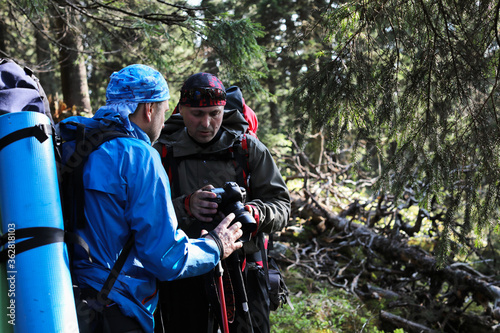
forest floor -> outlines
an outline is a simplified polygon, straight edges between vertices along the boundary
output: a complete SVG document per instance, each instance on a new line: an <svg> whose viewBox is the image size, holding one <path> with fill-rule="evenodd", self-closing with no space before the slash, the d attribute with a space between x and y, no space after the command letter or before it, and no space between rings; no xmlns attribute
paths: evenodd
<svg viewBox="0 0 500 333"><path fill-rule="evenodd" d="M380 308L379 303L365 304L353 293L342 288L336 287L329 283L327 279L316 279L307 274L307 268L301 267L294 267L280 262L279 265L289 291L289 295L292 306L285 304L280 308L271 312L271 333L294 333L298 332L311 333L327 332L338 333L359 333L363 332L372 333L392 332L403 333L403 330L389 331L380 330L379 314ZM276 242L274 246L284 248L290 246L290 244ZM287 252L288 256L293 260L293 253Z"/></svg>
<svg viewBox="0 0 500 333"><path fill-rule="evenodd" d="M476 235L465 228L461 214L455 214L451 220L445 219L449 215L446 206L436 200L420 202L418 183L404 188L403 192L397 195L372 189L379 176L347 162L343 154L323 152L321 163L312 163L295 143L295 153L285 159L289 174L287 181L292 199L291 218L286 228L274 236L274 248L269 252L279 265L284 276L293 308L287 304L271 313L272 333L298 332L373 333L481 333L500 332L500 228L498 224Z"/></svg>
<svg viewBox="0 0 500 333"><path fill-rule="evenodd" d="M451 256L440 266L433 255L435 249L429 246L429 236L420 230L420 236L410 237L404 234L413 230L401 222L401 233L394 234L393 229L369 227L360 210L355 214L357 223L348 223L339 228L339 224L351 209L333 213L324 219L319 216L324 213L313 200L302 201L296 197L292 204L292 219L286 229L275 235L270 255L279 265L289 291L292 307L288 304L271 313L271 333L314 332L357 333L417 333L458 332L479 333L500 331L500 293L499 270L496 250L489 254L485 251L474 253L474 249L469 248L467 257ZM417 225L418 215L408 218L415 220L409 224ZM496 249L496 242L492 242L490 248Z"/></svg>
<svg viewBox="0 0 500 333"><path fill-rule="evenodd" d="M370 309L365 305L354 295L344 290L332 286L327 282L306 277L300 270L294 269L283 272L290 294L290 298L293 308L286 304L281 308L271 313L271 333L286 333L305 332L309 333L326 332L347 332L351 333L366 332L376 333L385 331L379 330L378 313L376 308Z"/></svg>

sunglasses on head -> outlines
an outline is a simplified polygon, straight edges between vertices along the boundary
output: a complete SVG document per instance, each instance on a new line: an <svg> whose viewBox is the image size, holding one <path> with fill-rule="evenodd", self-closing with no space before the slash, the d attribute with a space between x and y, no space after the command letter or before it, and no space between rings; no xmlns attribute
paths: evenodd
<svg viewBox="0 0 500 333"><path fill-rule="evenodd" d="M189 100L196 101L205 100L203 99L225 100L226 98L226 93L224 90L216 88L195 88L185 91L182 92L182 98L186 98Z"/></svg>

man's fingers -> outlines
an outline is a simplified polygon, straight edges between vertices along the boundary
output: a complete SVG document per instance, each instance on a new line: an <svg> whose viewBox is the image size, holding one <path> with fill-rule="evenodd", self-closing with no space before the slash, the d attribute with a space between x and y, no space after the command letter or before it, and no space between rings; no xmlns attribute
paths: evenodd
<svg viewBox="0 0 500 333"><path fill-rule="evenodd" d="M235 240L236 240L240 239L243 235L243 231L241 229L237 229L239 230L236 232L236 235Z"/></svg>
<svg viewBox="0 0 500 333"><path fill-rule="evenodd" d="M221 222L219 225L225 228L227 228L231 222L232 222L235 217L235 214L233 213L231 213L225 217Z"/></svg>
<svg viewBox="0 0 500 333"><path fill-rule="evenodd" d="M241 222L236 222L232 225L231 225L230 229L236 230L234 229L240 229L240 231L242 226Z"/></svg>
<svg viewBox="0 0 500 333"><path fill-rule="evenodd" d="M210 222L214 219L211 217L217 213L217 203L206 200L215 197L215 194L211 192L206 192L201 189L194 192L191 196L190 203L189 202L191 212L194 217L203 222ZM203 187L208 189L213 188L212 184L207 186Z"/></svg>
<svg viewBox="0 0 500 333"><path fill-rule="evenodd" d="M241 228L242 224L240 222L236 222L228 228L229 232L232 233L233 237L234 237L234 241L238 240L243 234L243 232Z"/></svg>
<svg viewBox="0 0 500 333"><path fill-rule="evenodd" d="M216 194L212 192L210 192L198 190L198 191L194 192L191 199L193 203L194 204L201 207L203 206L204 207L217 208L218 204L209 200L216 198Z"/></svg>
<svg viewBox="0 0 500 333"><path fill-rule="evenodd" d="M234 244L234 250L237 250L242 248L243 246L243 242L239 241L235 243Z"/></svg>

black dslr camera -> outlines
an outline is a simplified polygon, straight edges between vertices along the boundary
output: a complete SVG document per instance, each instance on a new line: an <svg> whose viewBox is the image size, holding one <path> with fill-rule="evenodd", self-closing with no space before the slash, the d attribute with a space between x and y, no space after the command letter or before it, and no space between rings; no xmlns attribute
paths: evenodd
<svg viewBox="0 0 500 333"><path fill-rule="evenodd" d="M239 239L243 242L246 242L250 240L252 232L256 231L257 223L254 218L245 208L243 203L246 199L246 192L245 188L241 187L235 182L226 182L222 188L211 189L210 192L216 193L217 197L209 200L218 204L218 210L222 212L226 216L231 213L235 213L235 217L232 223L241 222L242 226L243 236Z"/></svg>

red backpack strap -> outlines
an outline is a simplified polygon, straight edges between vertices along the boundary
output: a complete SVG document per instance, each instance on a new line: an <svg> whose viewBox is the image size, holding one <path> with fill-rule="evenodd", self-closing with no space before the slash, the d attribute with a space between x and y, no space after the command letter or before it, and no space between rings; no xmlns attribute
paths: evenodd
<svg viewBox="0 0 500 333"><path fill-rule="evenodd" d="M237 183L242 186L249 192L249 180L250 176L249 157L248 147L246 134L243 134L239 139L235 141L233 145L229 150L234 156L233 161L237 176Z"/></svg>
<svg viewBox="0 0 500 333"><path fill-rule="evenodd" d="M242 148L245 152L248 157L248 150L247 139L246 134L244 134L242 135L241 144Z"/></svg>
<svg viewBox="0 0 500 333"><path fill-rule="evenodd" d="M162 164L164 168L167 173L169 180L171 181L172 174L171 172L171 168L170 168L167 160L168 150L167 146L163 144L162 143L161 150L161 158Z"/></svg>
<svg viewBox="0 0 500 333"><path fill-rule="evenodd" d="M173 175L177 173L178 162L173 155L173 151L172 147L168 147L166 144L162 144L161 149L161 158L162 164L166 172L170 182L171 190L172 195L178 195L180 188L179 179L177 175L174 177Z"/></svg>
<svg viewBox="0 0 500 333"><path fill-rule="evenodd" d="M161 157L163 166L165 167L164 160L166 158L167 154L167 149L166 145L163 145L162 143L161 149L162 147L161 151L161 155L160 153Z"/></svg>

